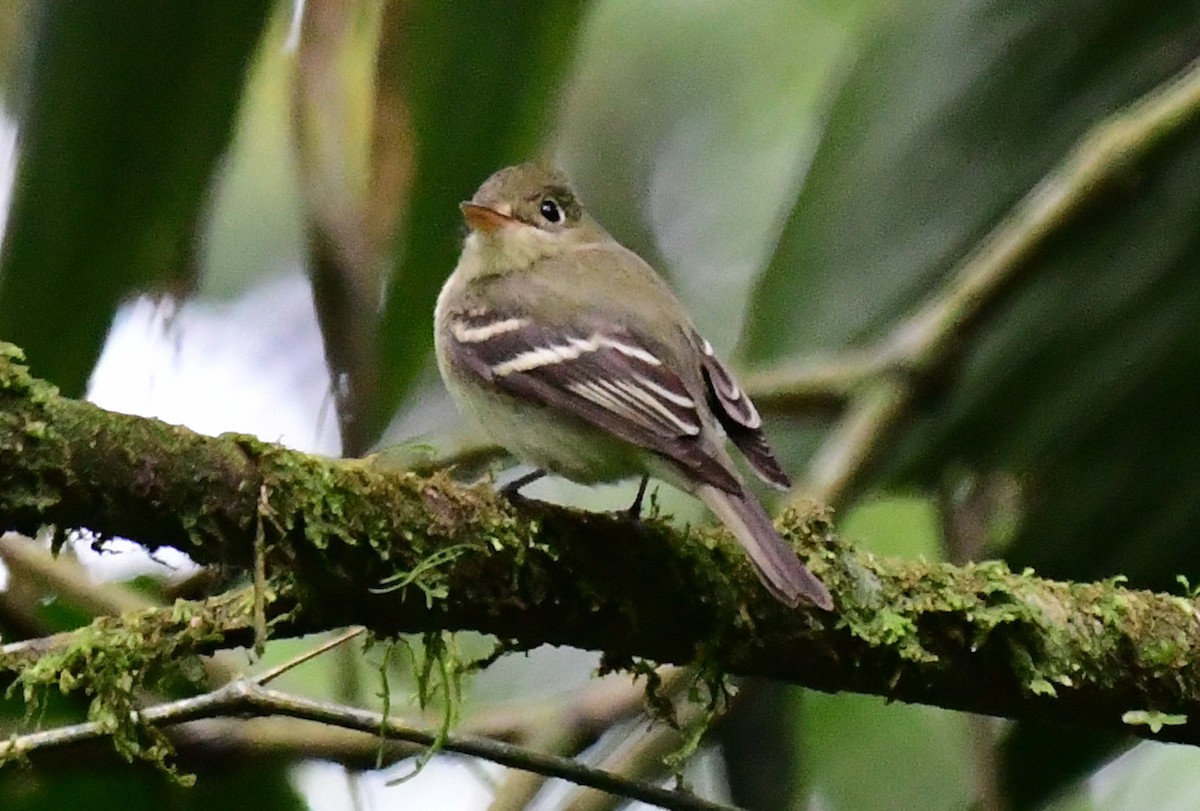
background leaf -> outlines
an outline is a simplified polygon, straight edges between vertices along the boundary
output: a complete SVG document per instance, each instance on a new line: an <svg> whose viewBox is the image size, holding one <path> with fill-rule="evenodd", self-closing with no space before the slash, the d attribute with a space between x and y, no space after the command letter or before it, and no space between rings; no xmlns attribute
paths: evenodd
<svg viewBox="0 0 1200 811"><path fill-rule="evenodd" d="M578 65L565 97L557 153L590 210L616 237L668 277L709 341L722 350L732 345L741 331L742 312L750 281L769 256L782 208L789 205L819 136L829 83L847 63L851 43L879 4L874 0L834 3L665 3L599 2L580 45Z"/></svg>
<svg viewBox="0 0 1200 811"><path fill-rule="evenodd" d="M410 193L395 244L395 267L388 284L379 337L381 380L379 395L364 402L360 420L363 437L377 437L429 362L432 339L430 318L439 289L456 262L463 231L458 207L497 167L537 157L565 69L569 62L584 6L582 2L545 3L528 0L506 4L503 10L484 4L449 4L428 0L390 4L382 48L380 91L394 93L409 111L414 158Z"/></svg>
<svg viewBox="0 0 1200 811"><path fill-rule="evenodd" d="M945 379L934 381L874 485L940 487L958 468L1014 474L1022 492L1021 519L1007 553L1009 560L1053 577L1087 580L1126 573L1137 586L1170 587L1180 570L1194 577L1200 561L1191 539L1200 517L1200 422L1183 382L1200 375L1198 241L1200 132L1191 125L1042 250ZM1184 68L1200 46L1196 3L975 2L908 5L869 45L839 93L811 170L755 299L743 354L754 362L777 361L817 350L855 346L880 336L942 281L946 272L1092 126ZM1020 758L1008 762L1009 790L1026 804L1043 797L1084 764ZM1057 747L1031 728L1020 731L1010 752L1049 751ZM1088 751L1060 739L1057 748Z"/></svg>
<svg viewBox="0 0 1200 811"><path fill-rule="evenodd" d="M105 4L36 4L31 10L29 74L18 102L20 114L20 159L0 262L0 335L22 346L36 371L74 396L82 393L119 302L134 291L152 289L181 291L192 284L194 245L212 170L227 142L247 66L270 6L263 0L232 4L196 2L148 3L127 1Z"/></svg>

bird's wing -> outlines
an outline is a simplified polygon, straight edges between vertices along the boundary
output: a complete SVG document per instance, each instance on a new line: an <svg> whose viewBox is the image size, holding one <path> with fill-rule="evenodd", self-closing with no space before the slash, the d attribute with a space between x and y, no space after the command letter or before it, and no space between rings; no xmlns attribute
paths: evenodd
<svg viewBox="0 0 1200 811"><path fill-rule="evenodd" d="M447 326L452 363L510 394L572 415L619 438L659 454L690 472L697 480L730 492L740 492L742 485L704 438L701 410L682 378L644 341L624 327L593 320L572 328L542 324L526 313L477 310L452 315Z"/></svg>
<svg viewBox="0 0 1200 811"><path fill-rule="evenodd" d="M777 461L762 432L762 421L758 411L727 368L716 356L709 342L696 334L694 340L703 360L704 377L708 388L710 407L729 437L744 455L757 475L765 481L778 487L787 488L791 486L790 479Z"/></svg>

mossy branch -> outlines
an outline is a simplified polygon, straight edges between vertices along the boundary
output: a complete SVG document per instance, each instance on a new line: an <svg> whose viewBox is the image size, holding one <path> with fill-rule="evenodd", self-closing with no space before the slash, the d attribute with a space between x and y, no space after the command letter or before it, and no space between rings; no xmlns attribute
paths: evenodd
<svg viewBox="0 0 1200 811"><path fill-rule="evenodd" d="M786 609L763 591L739 551L721 530L679 530L654 517L639 525L617 517L537 504L514 508L485 486L461 487L444 474L422 475L373 469L364 463L318 458L240 436L206 437L161 422L112 413L58 396L51 386L30 377L14 347L0 351L0 526L31 531L43 523L132 538L148 547L174 545L201 562L248 566L260 533L270 576L267 618L276 633L299 633L358 623L380 634L466 628L493 634L517 649L559 643L603 652L608 666L620 667L637 660L703 664L725 672L777 679L828 691L848 690L999 716L1129 731L1200 744L1200 614L1190 598L1129 590L1114 582L1072 585L1009 572L1001 563L955 566L884 559L859 554L836 537L823 513L785 515L780 527L835 594L834 613ZM220 642L223 621L245 638L253 602L244 596L206 605L187 604L138 616L194 630L193 646ZM441 551L443 562L401 588L379 589L384 580L416 569ZM80 636L70 635L38 652L38 664L76 648ZM99 621L92 634L125 634L128 619ZM0 654L0 667L18 671L30 664L27 657ZM65 657L56 665L68 671L82 660Z"/></svg>

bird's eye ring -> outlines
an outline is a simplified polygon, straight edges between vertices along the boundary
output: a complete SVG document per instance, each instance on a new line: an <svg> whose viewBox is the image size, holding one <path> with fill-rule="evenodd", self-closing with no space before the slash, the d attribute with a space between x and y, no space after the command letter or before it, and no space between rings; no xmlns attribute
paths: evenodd
<svg viewBox="0 0 1200 811"><path fill-rule="evenodd" d="M556 201L551 198L544 198L541 203L539 210L542 217L548 222L552 224L560 223L564 218L564 214L562 208Z"/></svg>

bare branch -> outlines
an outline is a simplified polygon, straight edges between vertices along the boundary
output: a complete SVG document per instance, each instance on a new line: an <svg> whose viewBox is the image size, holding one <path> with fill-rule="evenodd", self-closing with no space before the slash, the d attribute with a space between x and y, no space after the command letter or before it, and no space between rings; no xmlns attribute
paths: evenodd
<svg viewBox="0 0 1200 811"><path fill-rule="evenodd" d="M441 750L478 757L508 766L544 774L664 808L685 811L735 811L728 806L710 802L695 796L625 779L557 756L544 754L499 741L464 735L439 736L437 732L400 723L375 712L301 697L266 688L253 679L241 679L214 691L198 696L153 706L138 712L139 722L159 726L173 725L205 718L247 714L284 716L315 721L334 727L379 735L384 738L404 741L424 747L439 745ZM107 731L102 724L90 722L19 736L0 744L0 760L17 755L29 755L37 750L76 743L105 735Z"/></svg>

